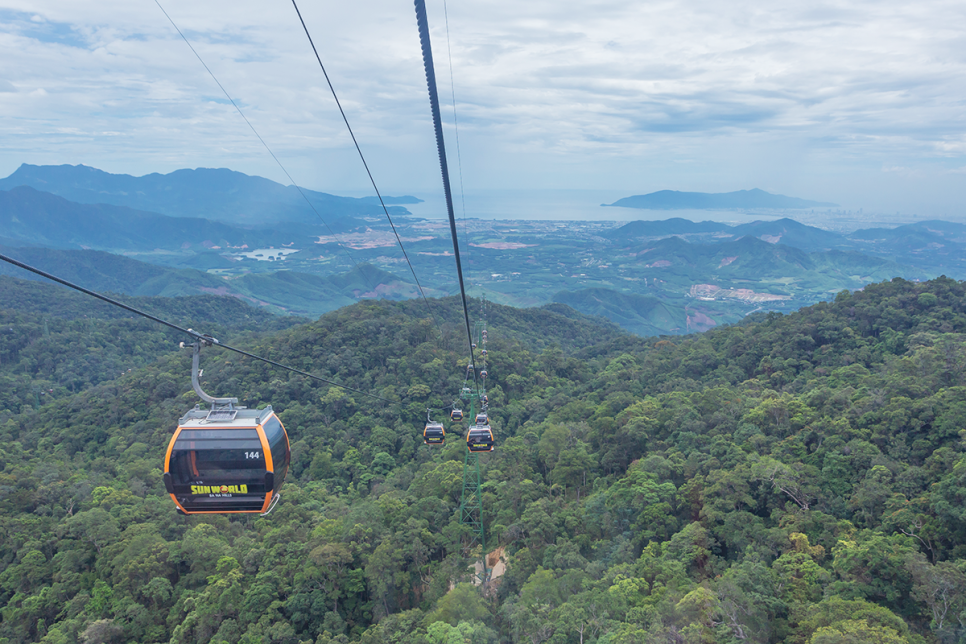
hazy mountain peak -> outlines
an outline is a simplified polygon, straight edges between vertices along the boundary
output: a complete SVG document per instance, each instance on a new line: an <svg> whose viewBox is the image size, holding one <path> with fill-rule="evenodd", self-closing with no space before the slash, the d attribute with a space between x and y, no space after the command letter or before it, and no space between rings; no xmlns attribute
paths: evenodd
<svg viewBox="0 0 966 644"><path fill-rule="evenodd" d="M381 205L373 198L352 198L284 185L263 177L253 176L225 168L178 169L167 174L153 173L138 177L126 174L114 174L83 165L40 166L23 163L13 174L0 181L0 191L23 185L54 194L81 204L106 204L126 207L178 217L195 217L244 224L272 224L283 221L318 222L320 218L327 221L368 215L379 216L383 214ZM417 203L417 199L410 197L386 197L386 204ZM390 213L401 215L409 214L406 208L390 206Z"/></svg>

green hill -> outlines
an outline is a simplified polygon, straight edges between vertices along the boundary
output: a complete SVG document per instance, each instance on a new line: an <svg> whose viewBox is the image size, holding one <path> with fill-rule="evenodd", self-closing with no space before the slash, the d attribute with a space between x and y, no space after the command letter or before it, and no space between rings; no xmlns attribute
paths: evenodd
<svg viewBox="0 0 966 644"><path fill-rule="evenodd" d="M101 204L90 205L74 203L61 197L21 185L8 191L0 191L0 222L6 239L15 241L21 246L24 242L58 248L82 248L87 247L134 250L152 250L158 248L179 248L183 244L208 239L223 245L242 245L245 241L245 231L205 219L170 217L123 207Z"/></svg>
<svg viewBox="0 0 966 644"><path fill-rule="evenodd" d="M609 232L608 237L618 243L635 238L656 239L672 236L680 236L690 241L717 242L735 241L747 236L755 237L773 244L777 243L810 252L834 249L849 249L854 247L853 241L843 235L812 226L805 225L791 219L785 218L769 221L756 221L735 226L709 221L699 223L679 218L660 221L633 221Z"/></svg>
<svg viewBox="0 0 966 644"><path fill-rule="evenodd" d="M834 249L848 248L852 245L842 235L816 227L805 225L788 218L784 218L772 221L757 221L733 227L730 232L737 238L745 236L752 236L773 243L778 243L790 246L810 252Z"/></svg>
<svg viewBox="0 0 966 644"><path fill-rule="evenodd" d="M201 293L203 288L218 289L223 285L224 279L191 269L170 269L134 260L102 251L85 250L75 251L40 248L16 248L4 247L0 250L6 255L40 269L51 272L64 279L78 283L93 290L144 296L173 296ZM44 279L15 266L0 262L0 274L35 280Z"/></svg>
<svg viewBox="0 0 966 644"><path fill-rule="evenodd" d="M679 237L674 236L657 240L624 242L620 245L634 260L621 265L665 283L675 285L683 292L695 285L704 283L723 288L749 288L766 293L814 301L818 296L836 292L844 288L857 289L868 283L898 276L909 279L927 279L928 273L898 264L885 258L876 258L852 252L834 251L810 253L794 247L767 242L752 236L719 243L690 243Z"/></svg>
<svg viewBox="0 0 966 644"><path fill-rule="evenodd" d="M676 307L657 298L632 294L622 294L611 290L594 288L570 292L566 291L558 293L553 298L555 302L566 304L583 313L608 319L629 331L645 336L686 333L690 331L685 307Z"/></svg>
<svg viewBox="0 0 966 644"><path fill-rule="evenodd" d="M716 233L731 231L731 226L722 223L709 221L697 222L681 218L670 218L665 220L651 221L633 221L608 232L607 237L616 240L621 240L639 237L650 237L657 238L674 235L682 235Z"/></svg>
<svg viewBox="0 0 966 644"><path fill-rule="evenodd" d="M178 343L184 339L180 334L121 309L52 283L29 281L0 275L0 400L0 413L19 412L52 400L60 400L97 384L114 380L121 374L151 363L163 355L179 352ZM132 297L117 295L124 303L184 327L197 329L230 343L256 334L277 332L307 321L294 316L278 316L248 305L236 298L207 295L174 298L160 297Z"/></svg>
<svg viewBox="0 0 966 644"><path fill-rule="evenodd" d="M855 249L866 254L887 257L899 262L921 266L926 269L958 277L966 273L966 226L957 223L938 221L925 221L889 229L880 228L860 230L849 235L850 240L854 242Z"/></svg>
<svg viewBox="0 0 966 644"><path fill-rule="evenodd" d="M343 274L319 276L288 271L243 275L236 278L227 279L193 269L171 269L100 251L85 250L81 251L0 247L0 251L9 256L95 291L118 293L129 295L174 297L206 293L240 298L251 304L268 307L273 311L300 315L317 316L361 299L415 297L417 293L415 286L391 273L363 264ZM44 279L8 263L0 263L0 274L35 280Z"/></svg>

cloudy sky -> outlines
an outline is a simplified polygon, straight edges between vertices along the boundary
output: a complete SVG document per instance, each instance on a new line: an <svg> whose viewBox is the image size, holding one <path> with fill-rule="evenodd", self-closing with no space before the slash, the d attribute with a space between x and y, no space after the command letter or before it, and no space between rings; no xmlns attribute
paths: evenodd
<svg viewBox="0 0 966 644"><path fill-rule="evenodd" d="M452 88L442 0L427 0L442 96L455 90L464 181L467 191L577 189L612 192L614 198L664 189L718 192L754 188L881 211L966 217L966 4L960 0L822 0L812 1L608 0L448 1ZM288 183L282 173L152 0L0 0L0 176L23 164L81 163L117 173L167 172L184 167L226 167ZM164 7L301 186L342 194L366 193L367 180L289 0L161 0ZM439 179L413 8L410 0L302 1L302 11L381 189L388 194L438 191ZM455 165L452 104L443 109Z"/></svg>

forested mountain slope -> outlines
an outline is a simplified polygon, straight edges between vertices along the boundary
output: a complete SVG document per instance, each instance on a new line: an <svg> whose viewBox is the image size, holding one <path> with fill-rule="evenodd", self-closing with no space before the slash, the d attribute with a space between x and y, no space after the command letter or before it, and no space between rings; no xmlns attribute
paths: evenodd
<svg viewBox="0 0 966 644"><path fill-rule="evenodd" d="M5 420L3 414L18 413L28 407L35 407L54 399L61 399L154 361L162 355L176 352L183 335L121 309L57 285L0 276L0 388L0 420ZM304 323L307 319L294 316L278 316L246 304L235 298L207 295L172 298L115 296L120 301L187 328L195 328L229 343L259 333L269 333Z"/></svg>
<svg viewBox="0 0 966 644"><path fill-rule="evenodd" d="M119 293L144 297L160 296L169 298L206 293L236 297L253 304L289 314L317 316L365 298L381 297L391 298L416 297L418 288L405 278L364 263L345 272L323 276L284 270L269 273L247 274L227 279L196 269L173 269L102 251L86 250L61 250L41 248L9 248L0 246L0 252L22 262L97 291ZM31 280L45 279L6 262L0 264L0 274Z"/></svg>
<svg viewBox="0 0 966 644"><path fill-rule="evenodd" d="M171 356L63 401L8 417L0 427L0 636L11 642L246 642L484 643L789 642L957 642L966 623L966 284L940 278L920 285L895 279L786 316L771 314L697 336L643 340L553 312L489 307L490 397L497 450L482 457L487 543L506 547L507 574L484 589L471 586L458 523L462 447L456 439L434 452L417 437L428 406L444 407L463 381L463 338L454 303L432 304L444 332L443 340L422 302L364 302L244 345L256 352L397 401L392 406L274 371L213 349L204 353L206 386L214 393L239 395L248 405L273 404L291 434L294 461L279 506L269 518L179 517L165 496L158 468L176 418L197 401L188 386L188 354Z"/></svg>
<svg viewBox="0 0 966 644"><path fill-rule="evenodd" d="M262 230L256 232L201 218L173 217L100 203L94 204L77 204L55 195L25 186L19 186L8 191L0 190L0 224L5 238L15 245L38 245L54 248L86 248L140 250L151 250L161 248L176 249L186 242L191 243L200 240L214 240L215 244L230 244L240 246L249 239L259 236L272 238Z"/></svg>

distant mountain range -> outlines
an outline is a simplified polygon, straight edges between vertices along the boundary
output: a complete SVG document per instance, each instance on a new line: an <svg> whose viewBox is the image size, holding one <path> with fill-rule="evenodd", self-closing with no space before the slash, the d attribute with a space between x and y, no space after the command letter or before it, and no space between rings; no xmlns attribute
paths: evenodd
<svg viewBox="0 0 966 644"><path fill-rule="evenodd" d="M882 228L865 229L846 234L842 234L805 225L787 218L770 221L757 221L735 226L708 221L698 223L679 218L660 221L634 221L609 232L607 236L619 244L636 240L658 240L673 236L693 242L718 242L733 241L749 235L770 243L775 243L811 252L838 250L863 254L888 260L937 275L942 274L959 278L966 277L966 224L932 220L909 224L890 229Z"/></svg>
<svg viewBox="0 0 966 644"><path fill-rule="evenodd" d="M184 169L165 174L154 173L140 177L123 174L112 174L83 165L37 166L23 163L11 176L0 180L0 190L9 190L21 186L27 186L82 204L109 204L176 217L199 218L246 225L266 225L287 221L319 223L319 215L331 224L338 219L384 214L376 197L358 198L344 197L283 185L267 179L226 169ZM410 212L401 205L419 203L419 198L406 197L383 197L392 214L405 215ZM318 214L306 202L307 198Z"/></svg>
<svg viewBox="0 0 966 644"><path fill-rule="evenodd" d="M209 247L282 246L296 239L305 242L315 236L360 227L364 222L350 218L337 219L324 228L317 220L303 223L279 222L272 226L248 227L199 218L175 217L118 206L103 204L81 204L26 186L20 186L7 191L0 190L0 244L22 246L38 246L63 249L89 249L135 251L168 250Z"/></svg>
<svg viewBox="0 0 966 644"><path fill-rule="evenodd" d="M759 189L753 189L726 193L683 192L666 190L623 198L611 204L603 204L601 206L659 210L694 209L704 210L715 209L801 209L823 207L836 207L834 203L814 201L780 195L772 194Z"/></svg>
<svg viewBox="0 0 966 644"><path fill-rule="evenodd" d="M857 288L866 283L902 276L908 279L927 279L927 273L908 266L903 266L884 258L872 257L852 251L832 250L807 251L790 245L768 242L747 234L741 238L716 243L691 243L675 235L654 241L631 242L623 246L648 268L661 268L666 275L662 280L683 280L681 285L698 283L714 279L729 282L753 277L757 281L767 280L777 284L795 282L798 286L809 290L822 289L825 282L832 288ZM768 292L780 295L791 293L786 286Z"/></svg>
<svg viewBox="0 0 966 644"><path fill-rule="evenodd" d="M662 221L633 221L610 232L608 236L615 241L631 239L648 238L657 239L673 236L679 236L694 241L720 241L735 240L748 235L773 243L781 243L808 251L827 250L835 248L851 248L851 242L843 235L800 223L794 220L786 218L772 221L756 221L736 226L711 221L693 222L679 217Z"/></svg>
<svg viewBox="0 0 966 644"><path fill-rule="evenodd" d="M419 295L395 237L383 221L369 217L375 201L312 193L314 198L331 197L341 211L363 214L329 217L324 227L314 215L303 220L286 219L294 207L290 187L226 170L195 170L143 177L112 175L82 166L24 166L0 183L0 245L5 253L97 290L140 296L178 296L202 293L228 295L273 311L315 316L367 297L408 298ZM808 226L789 218L737 225L673 218L662 221L634 221L615 229L605 222L587 222L575 227L547 226L546 222L515 222L510 226L474 222L468 233L474 238L464 264L473 289L482 289L492 301L531 307L557 301L588 315L603 316L639 334L685 333L737 321L751 311L793 309L869 283L899 277L918 281L943 274L960 279L966 277L966 225L937 221L922 222L893 229L875 228L844 234ZM454 265L448 228L405 218L396 227L428 297L454 294ZM213 216L205 203L247 203L257 197L268 216ZM25 275L0 263L0 274ZM173 216L169 213L202 212L207 216Z"/></svg>

